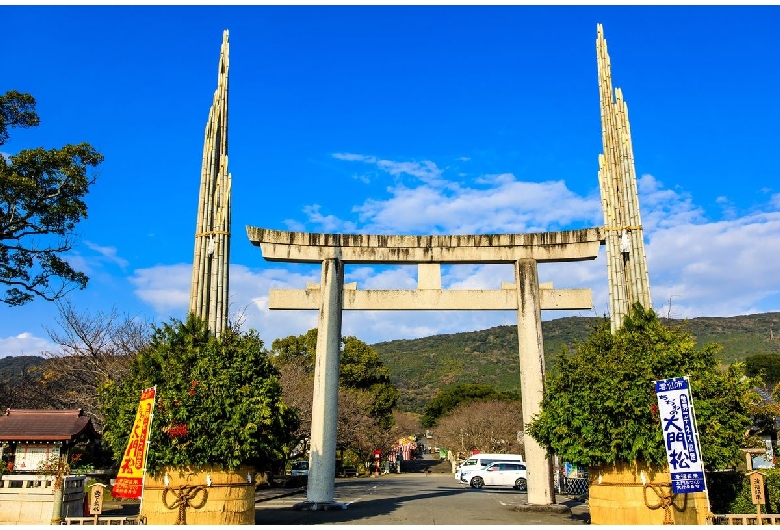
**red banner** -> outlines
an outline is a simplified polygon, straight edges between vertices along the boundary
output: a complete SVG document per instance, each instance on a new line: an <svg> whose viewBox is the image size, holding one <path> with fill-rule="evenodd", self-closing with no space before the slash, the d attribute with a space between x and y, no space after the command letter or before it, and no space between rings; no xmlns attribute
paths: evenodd
<svg viewBox="0 0 780 530"><path fill-rule="evenodd" d="M129 440L127 449L123 457L117 477L111 493L114 498L138 498L142 497L143 478L145 470L145 460L149 430L155 399L155 388L150 388L142 391L139 405Z"/></svg>

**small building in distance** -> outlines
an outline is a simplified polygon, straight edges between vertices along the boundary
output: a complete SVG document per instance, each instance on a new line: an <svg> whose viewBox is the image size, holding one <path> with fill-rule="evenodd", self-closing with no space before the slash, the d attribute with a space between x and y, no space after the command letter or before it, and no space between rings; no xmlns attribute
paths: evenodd
<svg viewBox="0 0 780 530"><path fill-rule="evenodd" d="M77 444L100 441L100 436L95 429L90 418L84 415L82 409L58 410L44 410L14 409L8 408L0 418L0 458L8 462L0 473L11 472L37 472L40 465L52 458L66 456L71 448Z"/></svg>

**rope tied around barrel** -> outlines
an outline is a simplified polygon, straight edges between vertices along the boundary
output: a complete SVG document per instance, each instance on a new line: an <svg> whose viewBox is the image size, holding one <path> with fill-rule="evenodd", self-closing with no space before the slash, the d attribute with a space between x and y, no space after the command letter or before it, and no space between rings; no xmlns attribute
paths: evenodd
<svg viewBox="0 0 780 530"><path fill-rule="evenodd" d="M182 485L182 486L171 488L167 487L163 489L162 501L165 507L170 510L178 508L178 517L175 525L186 525L186 508L200 509L206 504L208 497L208 492L205 486L194 486ZM176 496L175 500L169 504L167 500L167 494L170 492ZM193 502L201 491L203 493L202 500L197 503Z"/></svg>
<svg viewBox="0 0 780 530"><path fill-rule="evenodd" d="M664 525L674 525L674 522L672 518L671 507L674 506L673 501L674 493L671 489L671 483L649 483L644 485L643 494L645 505L652 510L660 508L664 508ZM652 506L648 503L647 496L647 491L648 487L652 489L659 499L658 503ZM667 487L670 489L666 492L662 492L661 487Z"/></svg>
<svg viewBox="0 0 780 530"><path fill-rule="evenodd" d="M650 482L644 483L622 483L602 482L597 484L603 486L628 486L643 487L643 499L646 507L652 510L664 508L664 525L673 525L675 524L672 518L672 507L679 511L683 511L686 507L680 508L674 504L674 498L675 494L672 489L672 482L660 482L656 483ZM650 505L647 498L647 490L650 489L655 493L659 500L656 504ZM661 490L668 487L667 491Z"/></svg>

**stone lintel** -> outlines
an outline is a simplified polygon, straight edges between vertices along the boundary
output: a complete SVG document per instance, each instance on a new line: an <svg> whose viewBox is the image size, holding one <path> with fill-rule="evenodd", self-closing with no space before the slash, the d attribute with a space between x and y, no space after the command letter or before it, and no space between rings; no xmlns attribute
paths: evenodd
<svg viewBox="0 0 780 530"><path fill-rule="evenodd" d="M518 310L517 290L509 289L498 290L437 290L433 289L415 290L366 290L344 289L343 310ZM539 289L541 310L584 309L592 309L592 297L590 289L543 289ZM303 290L283 289L270 289L268 307L273 310L312 310L320 308L320 289Z"/></svg>
<svg viewBox="0 0 780 530"><path fill-rule="evenodd" d="M418 263L512 263L520 259L533 259L539 262L574 261L596 259L603 236L603 228L592 228L577 230L523 234L449 235L378 235L356 234L326 234L282 231L246 226L247 234L253 245L260 247L264 258L269 261L302 262L320 262L327 259L338 259L345 263L379 263L383 264Z"/></svg>
<svg viewBox="0 0 780 530"><path fill-rule="evenodd" d="M420 263L418 266L418 289L426 289L441 290L441 265L438 263Z"/></svg>

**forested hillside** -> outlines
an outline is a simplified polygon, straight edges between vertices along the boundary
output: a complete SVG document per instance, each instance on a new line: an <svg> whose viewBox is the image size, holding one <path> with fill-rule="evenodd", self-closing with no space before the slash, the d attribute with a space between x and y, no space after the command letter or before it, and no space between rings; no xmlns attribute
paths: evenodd
<svg viewBox="0 0 780 530"><path fill-rule="evenodd" d="M10 356L8 357L0 358L0 380L5 379L10 379L23 376L30 369L41 364L46 360L42 357L36 356Z"/></svg>
<svg viewBox="0 0 780 530"><path fill-rule="evenodd" d="M372 344L390 371L392 379L401 393L399 404L402 409L417 412L440 390L458 383L479 383L490 384L500 391L517 390L519 383L518 349L516 327L507 325L480 331L434 336L411 340L399 340ZM755 354L780 353L780 313L764 313L752 315L720 318L704 317L687 320L668 320L674 325L685 325L696 338L699 345L716 342L724 346L720 354L722 362L729 364ZM542 327L547 367L564 346L572 347L587 336L597 321L597 317L568 317L543 322Z"/></svg>
<svg viewBox="0 0 780 530"><path fill-rule="evenodd" d="M517 391L519 384L518 350L516 327L507 325L480 331L434 336L411 340L398 340L373 344L385 366L389 367L391 379L400 391L399 407L405 411L421 412L424 405L441 389L445 389L457 383L489 384L499 391ZM731 317L703 317L686 320L669 320L673 325L685 325L696 338L699 345L715 341L723 346L720 356L722 362L729 364L757 354L780 354L780 312ZM577 341L584 340L597 321L597 317L568 317L542 322L546 361L548 366L565 345L572 348ZM28 369L45 361L41 356L0 357L0 381L17 378Z"/></svg>

